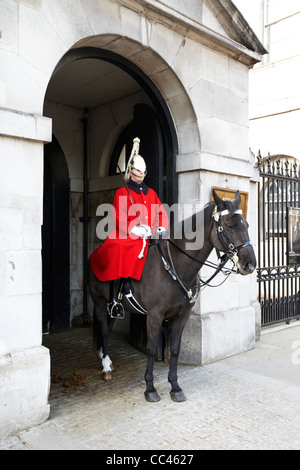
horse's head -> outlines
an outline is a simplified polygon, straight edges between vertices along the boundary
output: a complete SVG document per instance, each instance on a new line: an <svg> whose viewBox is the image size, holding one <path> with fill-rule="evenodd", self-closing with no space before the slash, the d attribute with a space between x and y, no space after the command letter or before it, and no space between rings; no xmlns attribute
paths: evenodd
<svg viewBox="0 0 300 470"><path fill-rule="evenodd" d="M256 266L256 260L253 248L249 240L248 227L248 223L244 218L240 206L241 198L238 190L233 201L223 200L213 191L215 206L213 214L213 224L210 237L211 244L219 251L226 253L236 265L238 272L243 275L251 274L254 270Z"/></svg>

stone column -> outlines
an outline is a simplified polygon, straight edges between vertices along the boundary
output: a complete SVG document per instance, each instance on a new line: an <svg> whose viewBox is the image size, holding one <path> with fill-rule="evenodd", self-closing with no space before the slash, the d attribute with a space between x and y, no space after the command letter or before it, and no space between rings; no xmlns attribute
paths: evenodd
<svg viewBox="0 0 300 470"><path fill-rule="evenodd" d="M43 199L43 144L51 140L51 120L40 116L21 113L0 107L0 283L0 438L25 428L39 424L47 419L49 414L48 398L50 381L50 362L49 351L41 345L42 341L42 285L41 234Z"/></svg>

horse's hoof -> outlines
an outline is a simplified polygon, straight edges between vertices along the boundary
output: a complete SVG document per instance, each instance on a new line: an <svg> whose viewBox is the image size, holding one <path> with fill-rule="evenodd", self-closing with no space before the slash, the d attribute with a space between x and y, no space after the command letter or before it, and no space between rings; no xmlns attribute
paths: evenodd
<svg viewBox="0 0 300 470"><path fill-rule="evenodd" d="M103 377L103 380L106 381L112 380L112 372L110 371L106 371L102 373Z"/></svg>
<svg viewBox="0 0 300 470"><path fill-rule="evenodd" d="M156 391L152 392L144 392L146 401L151 402L156 402L160 401L160 398L157 392Z"/></svg>
<svg viewBox="0 0 300 470"><path fill-rule="evenodd" d="M171 397L173 400L173 401L177 402L181 402L186 401L186 398L183 392L181 391L177 391L179 392L170 392Z"/></svg>

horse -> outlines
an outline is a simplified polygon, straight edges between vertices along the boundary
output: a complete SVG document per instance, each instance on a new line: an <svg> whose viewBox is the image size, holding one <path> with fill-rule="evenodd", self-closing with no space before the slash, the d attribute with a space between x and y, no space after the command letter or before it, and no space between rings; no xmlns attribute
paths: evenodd
<svg viewBox="0 0 300 470"><path fill-rule="evenodd" d="M191 313L201 286L208 285L212 278L223 269L228 259L233 262L235 271L242 275L247 275L253 272L256 266L256 260L253 248L249 238L248 224L242 214L240 207L241 198L238 190L232 200L222 200L213 190L213 200L204 207L204 237L202 246L194 250L186 250L187 241L191 242L189 234L185 234L178 240L170 233L169 237L153 244L149 248L142 276L140 281L131 280L135 298L147 313L147 364L144 377L146 385L145 398L147 402L158 402L160 398L154 385L153 371L160 333L163 322L167 320L170 331L170 354L168 380L171 386L171 398L176 402L181 402L187 400L178 383L177 369L182 333ZM108 352L108 338L115 320L109 317L107 310L107 302L109 298L109 282L102 282L97 279L89 264L89 277L88 281L89 289L94 305L92 328L99 356L102 360L104 380L111 380L113 367ZM207 259L214 248L220 258L219 265L213 265L215 270L213 275L206 282L199 277L199 269L205 264L212 265ZM130 310L129 306L124 297L123 302L126 311Z"/></svg>

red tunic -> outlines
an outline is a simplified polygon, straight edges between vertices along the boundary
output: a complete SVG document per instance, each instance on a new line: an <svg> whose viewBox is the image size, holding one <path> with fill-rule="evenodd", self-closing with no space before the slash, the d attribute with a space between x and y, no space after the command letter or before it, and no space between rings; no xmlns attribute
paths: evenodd
<svg viewBox="0 0 300 470"><path fill-rule="evenodd" d="M150 188L148 188L143 182L140 186L131 180L128 184L131 195L134 202L134 207L132 204L127 191L125 187L118 189L115 195L113 205L115 212L115 227L105 241L103 245L94 250L90 258L90 263L94 273L100 281L108 281L120 278L132 278L137 280L141 279L142 273L148 250L148 240L142 259L138 258L143 246L143 239L133 234L129 235L130 230L136 225L143 224L149 225L152 233L158 227L163 227L168 229L168 217L156 193ZM135 211L138 211L140 220L139 220Z"/></svg>

